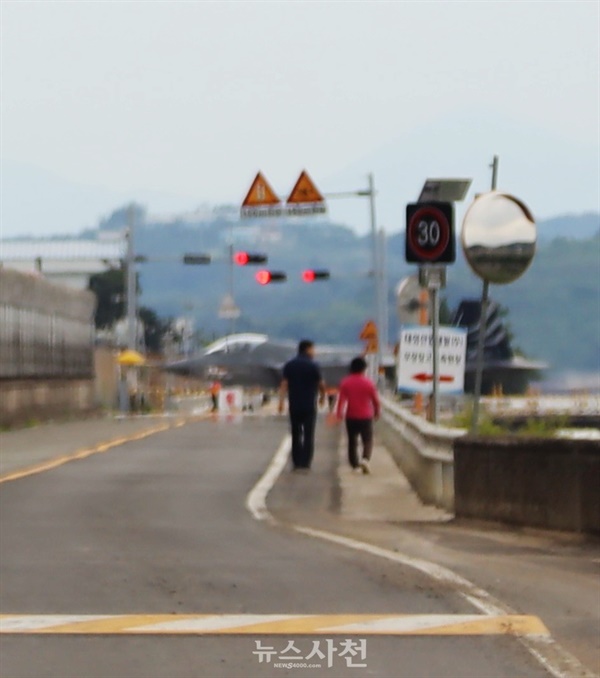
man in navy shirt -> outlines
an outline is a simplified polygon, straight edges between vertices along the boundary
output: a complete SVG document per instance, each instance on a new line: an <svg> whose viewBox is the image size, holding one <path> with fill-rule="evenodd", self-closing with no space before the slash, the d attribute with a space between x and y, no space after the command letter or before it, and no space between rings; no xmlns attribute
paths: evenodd
<svg viewBox="0 0 600 678"><path fill-rule="evenodd" d="M314 439L317 409L317 394L319 394L319 404L323 404L325 397L325 385L322 378L320 367L314 360L314 342L305 339L299 342L297 356L286 363L283 369L283 377L280 389L279 411L283 412L284 401L287 394L289 405L289 412L292 440L292 461L294 470L309 469L311 465L314 449Z"/></svg>

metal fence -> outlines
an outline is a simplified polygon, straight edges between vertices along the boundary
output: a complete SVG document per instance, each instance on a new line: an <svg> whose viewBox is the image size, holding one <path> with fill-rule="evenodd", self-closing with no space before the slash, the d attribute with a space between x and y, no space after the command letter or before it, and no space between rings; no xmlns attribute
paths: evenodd
<svg viewBox="0 0 600 678"><path fill-rule="evenodd" d="M40 378L89 378L93 376L93 319L94 299L91 293L67 289L47 282L41 279L0 268L0 379Z"/></svg>

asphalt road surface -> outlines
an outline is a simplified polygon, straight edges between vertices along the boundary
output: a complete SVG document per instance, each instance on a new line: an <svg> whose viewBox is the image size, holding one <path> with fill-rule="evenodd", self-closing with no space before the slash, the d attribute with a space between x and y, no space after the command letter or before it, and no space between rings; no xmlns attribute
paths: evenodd
<svg viewBox="0 0 600 678"><path fill-rule="evenodd" d="M224 421L203 421L167 431L46 471L0 485L0 612L23 632L0 634L0 677L5 678L173 678L279 676L332 676L530 678L553 675L514 634L510 622L484 628L472 616L482 616L451 583L438 581L413 568L301 534L287 525L255 520L244 504L287 433L286 419L254 417L240 424ZM320 426L316 462L310 474L292 474L286 467L273 493L273 510L285 509L286 499L317 519L336 507L337 434ZM422 628L435 619L444 631L400 636L388 626ZM540 633L533 620L526 619L523 633Z"/></svg>

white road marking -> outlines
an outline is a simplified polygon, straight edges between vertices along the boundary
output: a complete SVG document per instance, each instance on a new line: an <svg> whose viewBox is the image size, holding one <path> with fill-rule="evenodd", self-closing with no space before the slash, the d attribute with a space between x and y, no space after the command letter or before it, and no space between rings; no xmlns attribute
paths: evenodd
<svg viewBox="0 0 600 678"><path fill-rule="evenodd" d="M288 433L283 439L277 451L271 461L265 472L248 495L246 501L246 507L252 514L255 519L261 521L276 522L266 507L266 498L285 466L290 451L291 437Z"/></svg>
<svg viewBox="0 0 600 678"><path fill-rule="evenodd" d="M351 623L335 627L336 632L342 632L354 635L363 633L367 630L372 633L391 634L401 634L411 632L436 629L446 626L475 622L488 619L488 616L476 615L420 615L419 614L376 619L366 622ZM322 631L329 632L331 628L324 628Z"/></svg>
<svg viewBox="0 0 600 678"><path fill-rule="evenodd" d="M154 624L136 626L129 628L127 632L140 632L147 633L160 632L167 633L171 632L198 633L208 633L234 629L240 630L245 627L263 623L271 623L288 619L292 615L255 615L249 614L231 615L225 614L221 615L200 616L194 620L188 618Z"/></svg>
<svg viewBox="0 0 600 678"><path fill-rule="evenodd" d="M112 617L108 615L5 615L0 616L0 633L8 633L27 632L46 629L61 625L94 621L101 621Z"/></svg>
<svg viewBox="0 0 600 678"><path fill-rule="evenodd" d="M438 615L302 614L222 614L186 615L151 614L147 615L0 615L0 634L9 635L22 634L90 635L117 634L150 635L269 635L273 634L322 635L428 635L507 635L548 636L549 632L537 617L522 615L512 617L481 615Z"/></svg>

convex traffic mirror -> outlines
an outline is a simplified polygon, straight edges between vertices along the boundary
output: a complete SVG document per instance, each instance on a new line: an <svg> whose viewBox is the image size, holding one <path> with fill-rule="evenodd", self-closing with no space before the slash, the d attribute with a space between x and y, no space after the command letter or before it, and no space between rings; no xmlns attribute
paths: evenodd
<svg viewBox="0 0 600 678"><path fill-rule="evenodd" d="M496 191L478 195L468 209L463 220L461 239L464 254L473 271L486 282L498 284L505 284L515 281L527 270L534 256L536 243L536 228L534 218L525 204L514 196Z"/></svg>

